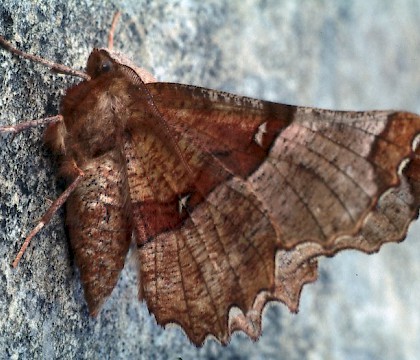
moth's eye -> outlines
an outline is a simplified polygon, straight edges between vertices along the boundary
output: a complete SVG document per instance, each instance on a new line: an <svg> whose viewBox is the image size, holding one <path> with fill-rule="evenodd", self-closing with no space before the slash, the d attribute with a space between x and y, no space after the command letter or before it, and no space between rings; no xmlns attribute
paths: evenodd
<svg viewBox="0 0 420 360"><path fill-rule="evenodd" d="M109 72L112 68L112 62L110 60L106 60L100 64L99 73L105 73Z"/></svg>

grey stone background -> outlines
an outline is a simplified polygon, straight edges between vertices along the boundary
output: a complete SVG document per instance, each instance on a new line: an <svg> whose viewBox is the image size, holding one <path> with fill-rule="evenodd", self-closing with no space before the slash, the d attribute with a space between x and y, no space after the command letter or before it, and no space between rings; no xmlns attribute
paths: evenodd
<svg viewBox="0 0 420 360"><path fill-rule="evenodd" d="M88 316L78 276L66 239L63 211L35 238L17 270L11 270L10 264L24 237L48 206L48 199L55 199L63 190L63 185L54 175L56 167L54 160L42 144L42 128L20 134L12 141L7 136L0 139L0 357L9 359L97 359L101 358L192 359L416 359L420 353L420 230L418 222L411 227L407 240L402 243L384 246L378 254L369 256L352 251L344 252L331 259L321 259L319 282L304 287L299 315L293 315L282 305L269 305L264 314L262 338L255 343L238 333L226 348L209 339L201 350L192 346L179 327L160 328L142 303L136 300L136 274L133 259L129 259L117 287L96 321ZM22 1L3 0L0 4L0 33L22 49L82 69L92 46L104 46L111 16L117 8L124 12L116 36L116 46L162 80L194 84L285 103L352 110L397 108L420 112L420 2L416 0L324 0L160 1ZM0 50L0 124L8 124L58 113L60 96L69 85L79 80L50 73L42 66L19 60Z"/></svg>

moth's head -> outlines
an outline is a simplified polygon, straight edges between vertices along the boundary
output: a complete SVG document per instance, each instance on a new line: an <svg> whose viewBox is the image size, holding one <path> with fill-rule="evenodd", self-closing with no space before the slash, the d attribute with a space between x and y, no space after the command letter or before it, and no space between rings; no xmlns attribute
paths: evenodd
<svg viewBox="0 0 420 360"><path fill-rule="evenodd" d="M117 69L118 65L107 52L98 49L94 49L91 53L88 59L86 71L89 76L93 79L98 77L103 74L111 72Z"/></svg>
<svg viewBox="0 0 420 360"><path fill-rule="evenodd" d="M91 53L88 59L86 73L93 79L94 79L104 74L117 71L119 68L123 67L128 68L135 72L141 79L145 83L157 82L156 78L151 74L144 69L138 67L130 60L119 52L102 48L104 49L94 49Z"/></svg>

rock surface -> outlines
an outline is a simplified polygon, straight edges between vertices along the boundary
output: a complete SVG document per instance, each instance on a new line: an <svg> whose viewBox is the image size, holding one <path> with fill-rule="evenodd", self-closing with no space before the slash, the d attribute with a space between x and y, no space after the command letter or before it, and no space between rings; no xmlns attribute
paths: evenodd
<svg viewBox="0 0 420 360"><path fill-rule="evenodd" d="M88 315L79 280L66 239L63 211L36 238L16 270L11 269L10 264L24 237L48 206L48 199L55 199L63 190L63 185L55 175L55 162L42 144L42 128L17 135L13 141L5 137L0 138L0 346L2 357L14 359L95 358L244 359L415 359L420 352L420 240L419 222L412 226L407 240L402 243L384 246L378 254L370 256L351 251L320 261L320 280L304 288L299 315L292 315L284 305L270 305L265 312L262 337L255 343L238 333L226 348L209 339L201 350L192 346L179 327L160 328L142 303L137 301L135 262L130 257L117 287L98 318L92 320ZM420 2L397 0L348 1L344 0L306 1L283 0L209 1L117 1L101 3L84 0L58 1L21 1L3 0L0 5L0 33L22 49L82 70L92 46L104 46L111 17L117 8L124 12L116 34L116 47L153 73L159 80L194 84L284 103L351 110L396 108L420 112ZM8 124L58 113L60 94L77 79L51 73L42 66L19 60L0 50L0 124Z"/></svg>

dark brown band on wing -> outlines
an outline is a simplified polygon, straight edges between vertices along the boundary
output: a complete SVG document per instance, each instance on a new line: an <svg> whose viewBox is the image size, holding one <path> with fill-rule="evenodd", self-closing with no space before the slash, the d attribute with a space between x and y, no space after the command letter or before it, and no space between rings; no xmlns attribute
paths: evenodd
<svg viewBox="0 0 420 360"><path fill-rule="evenodd" d="M279 104L230 94L223 92L187 85L168 83L151 83L146 85L152 95L153 99L163 118L174 132L179 131L185 132L185 136L202 142L203 146L202 151L215 157L233 174L246 178L265 160L272 145L279 133L293 121L296 110L295 106ZM255 137L263 123L266 127L261 143L256 142ZM206 144L209 139L213 141L210 145Z"/></svg>
<svg viewBox="0 0 420 360"><path fill-rule="evenodd" d="M174 198L174 201L166 203L156 202L146 202L133 204L132 211L135 219L141 219L143 238L137 237L137 245L141 246L153 239L158 234L175 229L187 218L187 214L186 210L179 212L179 201Z"/></svg>

